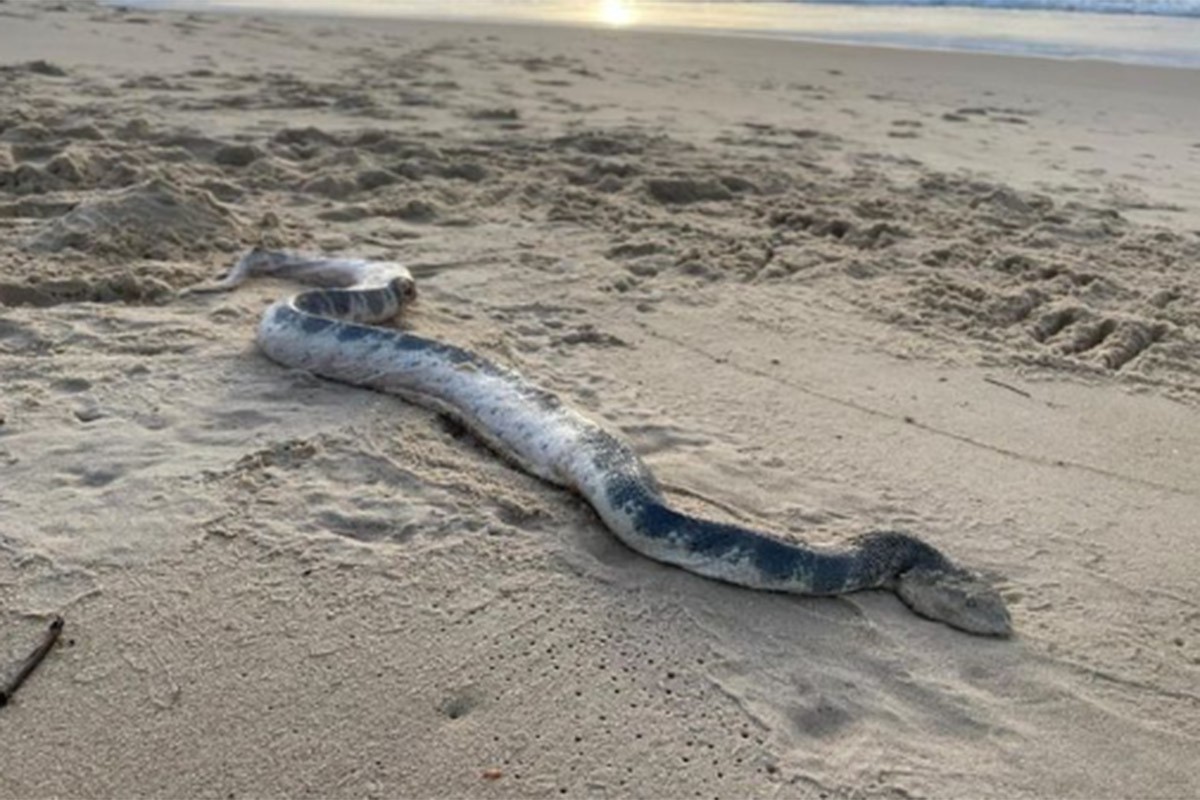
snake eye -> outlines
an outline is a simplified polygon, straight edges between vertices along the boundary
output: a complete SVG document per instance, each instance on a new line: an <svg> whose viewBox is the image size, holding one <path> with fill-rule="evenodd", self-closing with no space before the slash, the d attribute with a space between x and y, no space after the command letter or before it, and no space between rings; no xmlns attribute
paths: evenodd
<svg viewBox="0 0 1200 800"><path fill-rule="evenodd" d="M397 277L391 281L390 286L391 290L404 300L409 300L416 296L417 291L415 282L409 278Z"/></svg>
<svg viewBox="0 0 1200 800"><path fill-rule="evenodd" d="M976 608L978 604L975 598L967 598L965 602L966 607L972 609Z"/></svg>

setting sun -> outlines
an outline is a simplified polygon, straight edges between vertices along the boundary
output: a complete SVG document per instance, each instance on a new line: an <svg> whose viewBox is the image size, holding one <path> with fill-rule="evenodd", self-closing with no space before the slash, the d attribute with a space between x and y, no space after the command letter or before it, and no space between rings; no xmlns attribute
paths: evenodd
<svg viewBox="0 0 1200 800"><path fill-rule="evenodd" d="M626 26L632 24L636 18L633 3L628 0L600 0L596 14L599 21L612 26Z"/></svg>

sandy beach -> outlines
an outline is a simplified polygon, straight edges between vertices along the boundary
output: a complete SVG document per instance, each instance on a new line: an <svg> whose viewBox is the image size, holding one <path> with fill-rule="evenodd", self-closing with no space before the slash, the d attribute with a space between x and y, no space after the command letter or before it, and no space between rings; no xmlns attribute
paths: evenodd
<svg viewBox="0 0 1200 800"><path fill-rule="evenodd" d="M81 3L0 3L0 674L30 651L54 613L67 619L62 641L0 715L0 797L160 797L1183 798L1200 796L1200 208L1200 79L1188 70L567 27L126 11ZM971 636L915 616L889 592L812 600L729 587L643 558L616 541L582 500L512 468L447 419L398 399L278 367L253 346L258 314L295 286L264 278L223 296L180 293L217 276L255 244L408 263L422 293L401 327L468 347L525 374L631 441L683 508L823 544L881 527L908 529L994 580L1010 604L1017 635L1005 641Z"/></svg>

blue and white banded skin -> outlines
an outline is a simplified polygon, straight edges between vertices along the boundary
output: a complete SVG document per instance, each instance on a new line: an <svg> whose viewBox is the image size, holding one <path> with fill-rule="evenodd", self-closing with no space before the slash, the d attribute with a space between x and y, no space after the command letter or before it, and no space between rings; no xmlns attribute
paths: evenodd
<svg viewBox="0 0 1200 800"><path fill-rule="evenodd" d="M1012 629L1003 598L976 574L957 566L935 548L908 534L888 531L863 534L842 547L821 548L744 527L701 519L671 507L650 470L627 443L513 371L454 345L375 325L395 317L417 292L409 270L396 263L320 258L286 252L255 250L243 256L225 278L204 290L229 290L252 276L280 276L318 287L274 303L263 313L257 343L271 360L334 380L387 392L454 417L498 453L535 477L582 494L613 534L638 553L697 574L750 588L825 597L870 589L892 590L916 613L977 635L1008 636Z"/></svg>

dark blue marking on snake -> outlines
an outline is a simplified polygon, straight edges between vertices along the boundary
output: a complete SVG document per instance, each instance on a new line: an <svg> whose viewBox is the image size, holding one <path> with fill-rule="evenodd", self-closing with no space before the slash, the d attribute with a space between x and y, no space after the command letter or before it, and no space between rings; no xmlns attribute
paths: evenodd
<svg viewBox="0 0 1200 800"><path fill-rule="evenodd" d="M755 566L774 580L783 581L801 572L810 572L807 555L780 542L762 536L751 540L750 548ZM833 572L823 575L824 571L811 570L814 574L814 581L809 590L815 594L824 594L828 592L827 584L833 583L840 587L843 577ZM830 563L836 563L836 559L831 559ZM819 577L828 580L815 580Z"/></svg>
<svg viewBox="0 0 1200 800"><path fill-rule="evenodd" d="M454 417L498 453L539 478L581 493L612 533L637 552L697 574L748 587L807 595L843 594L866 589L888 589L919 614L972 633L1005 636L1012 630L1004 599L979 575L958 566L934 547L906 533L883 531L856 536L840 546L824 547L735 525L703 519L673 508L661 492L651 470L622 439L562 403L561 399L514 372L457 346L373 325L397 314L416 294L411 275L399 264L333 259L255 250L243 257L216 289L230 289L256 274L289 277L325 288L276 302L264 315L257 334L260 347L273 360L338 381L390 391Z"/></svg>
<svg viewBox="0 0 1200 800"><path fill-rule="evenodd" d="M368 292L366 296L368 308L372 316L379 316L387 309L388 297L387 292L380 290Z"/></svg>
<svg viewBox="0 0 1200 800"><path fill-rule="evenodd" d="M381 341L386 341L386 338L378 335L379 330L368 326L343 323L338 331L337 337L340 342L350 342L367 338L375 338Z"/></svg>
<svg viewBox="0 0 1200 800"><path fill-rule="evenodd" d="M459 365L471 363L482 370L492 372L498 371L494 366L477 356L457 347L427 339L418 336L397 331L391 331L391 345L396 351L419 352L424 352L444 360L450 364Z"/></svg>
<svg viewBox="0 0 1200 800"><path fill-rule="evenodd" d="M609 480L605 488L610 506L623 510L627 514L646 514L652 511L667 511L658 502L659 498L657 493L652 493L644 483L626 475L620 475ZM643 525L648 536L657 536L664 527L664 521L656 518L648 518L638 523Z"/></svg>
<svg viewBox="0 0 1200 800"><path fill-rule="evenodd" d="M339 324L334 321L323 317L308 315L304 315L298 322L299 329L308 334L315 334L320 333Z"/></svg>

